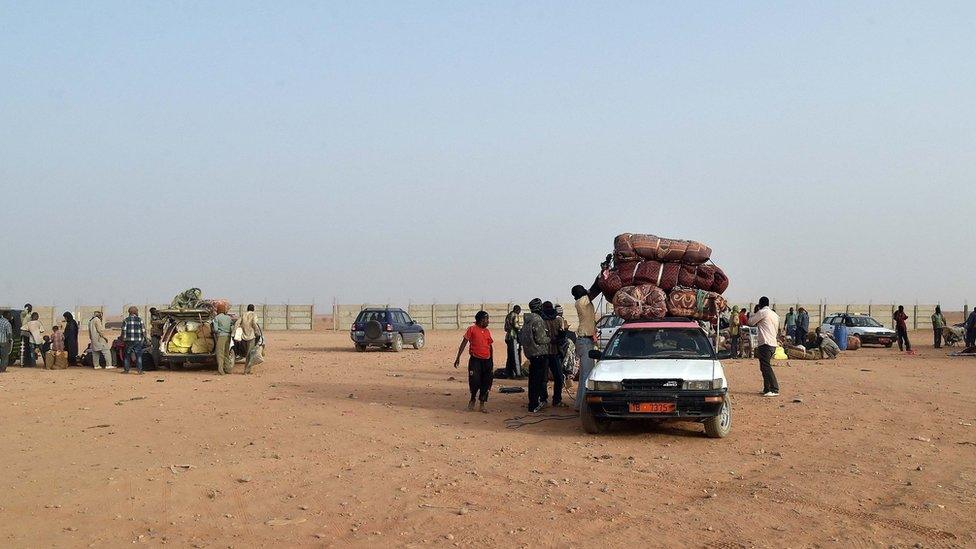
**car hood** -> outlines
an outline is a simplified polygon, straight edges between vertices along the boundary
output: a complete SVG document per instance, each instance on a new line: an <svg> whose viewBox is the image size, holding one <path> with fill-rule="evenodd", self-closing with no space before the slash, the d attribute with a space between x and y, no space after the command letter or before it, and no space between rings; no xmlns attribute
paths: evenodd
<svg viewBox="0 0 976 549"><path fill-rule="evenodd" d="M716 360L704 359L629 359L625 360L600 360L588 378L597 381L621 381L625 379L671 379L694 380L710 380L714 378L724 378L724 371L720 362Z"/></svg>
<svg viewBox="0 0 976 549"><path fill-rule="evenodd" d="M876 334L894 334L894 331L888 328L882 327L855 327L853 328L849 328L849 332L853 333Z"/></svg>

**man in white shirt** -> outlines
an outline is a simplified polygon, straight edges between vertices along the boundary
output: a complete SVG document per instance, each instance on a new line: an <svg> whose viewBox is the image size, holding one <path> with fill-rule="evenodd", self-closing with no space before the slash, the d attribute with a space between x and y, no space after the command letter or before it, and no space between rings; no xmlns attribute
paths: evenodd
<svg viewBox="0 0 976 549"><path fill-rule="evenodd" d="M764 385L762 397L774 397L779 396L779 386L771 364L771 360L778 344L777 337L779 322L779 317L769 306L769 298L763 295L758 302L758 310L751 315L748 320L748 325L758 329L758 346L756 350L756 354L759 360Z"/></svg>

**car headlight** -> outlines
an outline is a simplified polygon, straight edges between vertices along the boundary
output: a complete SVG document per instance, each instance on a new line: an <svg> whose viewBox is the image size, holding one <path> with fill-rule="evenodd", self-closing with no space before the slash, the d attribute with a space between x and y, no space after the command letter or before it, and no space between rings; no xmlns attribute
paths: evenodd
<svg viewBox="0 0 976 549"><path fill-rule="evenodd" d="M682 389L686 390L705 390L718 389L722 387L722 381L719 377L718 379L708 380L694 380L684 381Z"/></svg>
<svg viewBox="0 0 976 549"><path fill-rule="evenodd" d="M599 391L618 391L622 390L622 382L598 381L590 380L588 379L586 384L588 390Z"/></svg>

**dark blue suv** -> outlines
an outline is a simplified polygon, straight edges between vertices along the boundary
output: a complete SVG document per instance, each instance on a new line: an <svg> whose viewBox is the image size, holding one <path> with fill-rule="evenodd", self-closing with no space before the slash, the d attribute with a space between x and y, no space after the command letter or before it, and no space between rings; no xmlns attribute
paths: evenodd
<svg viewBox="0 0 976 549"><path fill-rule="evenodd" d="M355 345L357 351L363 352L370 346L391 349L395 352L400 352L405 344L411 345L416 349L421 349L425 343L425 335L423 327L412 319L406 312L398 308L372 308L361 311L350 329L350 336Z"/></svg>

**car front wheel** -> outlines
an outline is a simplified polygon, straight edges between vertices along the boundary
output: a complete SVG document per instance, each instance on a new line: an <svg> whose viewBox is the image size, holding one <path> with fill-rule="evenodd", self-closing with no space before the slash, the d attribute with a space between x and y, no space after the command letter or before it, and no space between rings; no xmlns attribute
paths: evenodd
<svg viewBox="0 0 976 549"><path fill-rule="evenodd" d="M416 340L413 345L414 349L418 350L424 347L425 343L425 338L423 333L419 334Z"/></svg>
<svg viewBox="0 0 976 549"><path fill-rule="evenodd" d="M590 406L584 402L581 407L580 415L581 421L584 431L590 434L596 434L605 433L608 429L610 423L606 420L598 418L594 415Z"/></svg>
<svg viewBox="0 0 976 549"><path fill-rule="evenodd" d="M732 419L731 402L727 393L723 398L722 406L718 415L708 419L704 423L705 431L707 436L711 438L724 438L729 434L732 424Z"/></svg>

